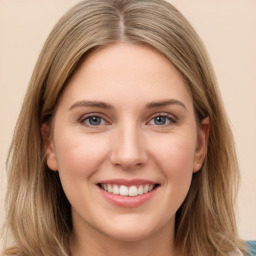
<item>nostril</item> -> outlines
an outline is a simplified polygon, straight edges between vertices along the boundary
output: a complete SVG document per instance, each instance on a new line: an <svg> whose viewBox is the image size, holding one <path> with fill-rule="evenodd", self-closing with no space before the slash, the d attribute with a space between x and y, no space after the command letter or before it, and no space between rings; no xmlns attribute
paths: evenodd
<svg viewBox="0 0 256 256"><path fill-rule="evenodd" d="M118 139L113 141L113 142L110 159L112 163L113 164L117 166L121 166L125 169L129 169L136 168L143 166L147 160L147 155L146 150L144 146L145 146L142 140L142 136L139 136L138 132L134 130L129 129L126 125L126 129L122 131L120 136L118 136ZM135 129L134 127L131 129Z"/></svg>
<svg viewBox="0 0 256 256"><path fill-rule="evenodd" d="M118 155L113 155L111 159L112 164L116 166L119 166L126 170L131 169L136 169L143 166L144 165L146 161L146 157L138 154L130 155L121 155L120 151Z"/></svg>

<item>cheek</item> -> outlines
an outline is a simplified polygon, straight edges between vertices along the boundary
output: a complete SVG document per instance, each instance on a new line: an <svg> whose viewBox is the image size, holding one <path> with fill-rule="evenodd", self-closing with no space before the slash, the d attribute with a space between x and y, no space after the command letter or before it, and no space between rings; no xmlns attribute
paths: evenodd
<svg viewBox="0 0 256 256"><path fill-rule="evenodd" d="M159 140L158 138L158 143L153 144L156 145L152 151L156 156L160 165L164 164L165 166L169 166L171 171L172 169L181 171L183 170L190 169L191 172L193 168L193 163L195 155L196 141L195 136L190 136L187 134L179 135L167 136Z"/></svg>
<svg viewBox="0 0 256 256"><path fill-rule="evenodd" d="M165 188L166 188L164 196L162 200L165 202L163 209L168 209L165 214L167 219L171 216L174 216L182 204L186 197L188 193L191 183L193 172L193 168L194 150L195 146L191 140L183 138L183 139L169 141L173 143L165 144L159 151L158 163L158 167L163 175L164 179L163 183Z"/></svg>
<svg viewBox="0 0 256 256"><path fill-rule="evenodd" d="M55 137L56 153L59 174L63 189L69 201L73 207L77 206L76 208L82 205L85 206L89 200L85 200L90 196L91 187L93 183L91 178L99 169L102 163L106 157L107 151L107 143L103 143L101 138L101 143L95 138L93 136L79 135L72 133L64 132L66 133L60 133ZM84 203L80 195L84 195Z"/></svg>
<svg viewBox="0 0 256 256"><path fill-rule="evenodd" d="M56 152L59 171L61 175L69 175L71 180L80 179L82 180L89 177L94 173L104 160L107 153L107 143L98 136L91 136L71 134L65 133L67 134L60 134L57 136L55 141L57 146L56 148Z"/></svg>
<svg viewBox="0 0 256 256"><path fill-rule="evenodd" d="M165 178L165 182L171 184L170 189L178 191L187 191L190 185L193 172L194 159L196 142L194 137L184 136L175 136L167 138L163 141L158 143L158 146L154 148L156 163Z"/></svg>

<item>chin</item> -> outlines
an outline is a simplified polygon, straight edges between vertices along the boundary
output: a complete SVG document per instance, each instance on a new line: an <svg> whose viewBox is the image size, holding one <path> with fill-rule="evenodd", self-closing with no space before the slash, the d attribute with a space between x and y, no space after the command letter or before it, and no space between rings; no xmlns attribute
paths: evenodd
<svg viewBox="0 0 256 256"><path fill-rule="evenodd" d="M117 240L121 242L136 242L141 241L148 238L153 235L153 232L148 231L150 230L144 230L140 229L134 230L131 229L127 230L116 230L112 232L107 234L109 237L115 240Z"/></svg>
<svg viewBox="0 0 256 256"><path fill-rule="evenodd" d="M130 218L122 221L121 220L112 222L111 225L107 231L105 228L105 234L109 237L114 239L117 240L125 242L137 242L151 237L159 231L163 229L165 225L162 224L164 223L153 223L149 221L148 222L146 218L139 218L135 221L134 218ZM112 224L115 223L115 225Z"/></svg>

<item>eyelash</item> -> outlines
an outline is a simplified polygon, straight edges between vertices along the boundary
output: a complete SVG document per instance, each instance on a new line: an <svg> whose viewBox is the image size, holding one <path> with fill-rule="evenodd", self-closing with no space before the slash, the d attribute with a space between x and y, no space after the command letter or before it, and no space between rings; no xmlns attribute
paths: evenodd
<svg viewBox="0 0 256 256"><path fill-rule="evenodd" d="M147 124L151 125L162 126L160 127L166 126L177 123L177 119L174 116L167 113L158 113L151 117L150 121L147 122ZM89 127L97 127L108 124L108 123L100 114L96 113L93 113L82 117L79 121L82 124ZM162 125L152 124L148 124L157 117L163 117L169 120L169 122L167 125L166 123ZM95 125L89 124L85 124L87 119L88 121L90 117L91 118L93 117L100 118L101 122L103 119L104 123L104 124Z"/></svg>
<svg viewBox="0 0 256 256"><path fill-rule="evenodd" d="M96 113L93 113L82 117L79 121L80 123L90 127L96 127L101 125L97 125L85 124L86 120L93 117L96 117L101 119L101 122L103 119L106 124L109 123L105 120L106 119L100 116L100 115Z"/></svg>
<svg viewBox="0 0 256 256"><path fill-rule="evenodd" d="M167 113L158 113L156 114L151 118L149 122L150 122L156 118L159 117L163 117L168 119L169 121L169 125L174 124L178 123L177 122L176 118L174 116ZM154 124L157 126L168 126L168 124L158 125Z"/></svg>

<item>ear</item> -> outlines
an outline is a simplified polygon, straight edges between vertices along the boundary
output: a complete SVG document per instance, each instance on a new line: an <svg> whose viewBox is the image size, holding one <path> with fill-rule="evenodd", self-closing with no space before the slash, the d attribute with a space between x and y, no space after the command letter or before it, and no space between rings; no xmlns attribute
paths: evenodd
<svg viewBox="0 0 256 256"><path fill-rule="evenodd" d="M197 138L197 142L194 160L194 166L193 170L194 173L200 170L203 164L207 151L208 140L209 134L210 124L209 117L205 117L200 123L198 129Z"/></svg>
<svg viewBox="0 0 256 256"><path fill-rule="evenodd" d="M46 123L44 123L41 127L41 133L43 140L44 147L46 158L47 165L51 170L56 171L58 170L58 168L56 154L52 137L50 125Z"/></svg>

